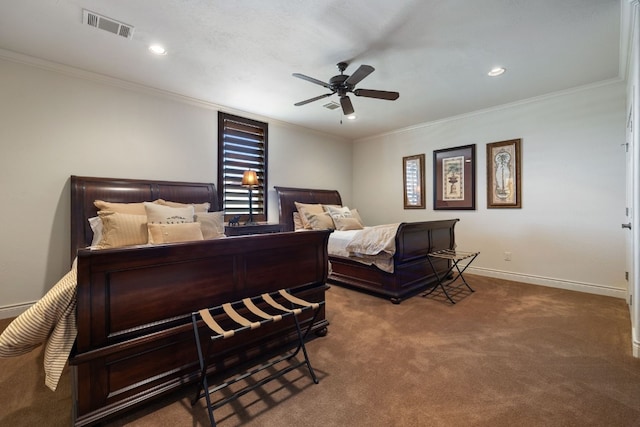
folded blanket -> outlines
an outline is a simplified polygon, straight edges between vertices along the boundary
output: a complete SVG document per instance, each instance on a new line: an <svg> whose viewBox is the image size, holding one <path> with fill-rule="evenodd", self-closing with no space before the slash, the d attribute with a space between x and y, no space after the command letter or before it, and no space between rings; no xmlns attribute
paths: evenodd
<svg viewBox="0 0 640 427"><path fill-rule="evenodd" d="M368 265L374 265L385 272L394 273L394 268L393 257L396 251L395 242L395 237L400 224L396 223L367 227L349 235L349 239L342 248L336 244L332 246L332 239L334 234L343 233L351 233L351 231L343 232L336 231L330 236L328 249L330 255L334 255L343 256L355 261Z"/></svg>
<svg viewBox="0 0 640 427"><path fill-rule="evenodd" d="M354 254L371 255L377 255L384 252L392 256L395 254L395 237L400 223L389 224L367 227L355 234L352 240L346 245L346 250Z"/></svg>
<svg viewBox="0 0 640 427"><path fill-rule="evenodd" d="M75 262L72 269L51 289L37 302L11 322L0 336L0 357L10 357L22 355L38 347L46 341L44 359L45 383L51 390L55 390L76 338L77 333L76 324L76 296L77 280Z"/></svg>

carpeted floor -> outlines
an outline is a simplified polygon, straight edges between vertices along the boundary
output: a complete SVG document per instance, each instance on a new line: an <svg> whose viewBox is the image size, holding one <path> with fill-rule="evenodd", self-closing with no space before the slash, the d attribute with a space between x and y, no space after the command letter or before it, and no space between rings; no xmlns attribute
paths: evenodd
<svg viewBox="0 0 640 427"><path fill-rule="evenodd" d="M296 370L214 412L219 427L246 426L274 427L300 426L640 426L640 360L632 357L629 312L624 300L467 275L476 292L462 291L455 296L456 305L451 305L440 294L424 298L416 296L396 306L383 299L335 286L327 293L327 315L330 323L328 335L308 342L309 355L321 383L314 385L305 369ZM0 360L0 426L66 426L70 424L71 396L69 376L66 372L56 393L45 388L42 367L42 350L38 349L22 357ZM205 426L209 423L203 399L193 409L189 402L193 390L192 386L186 391L173 394L110 421L107 426ZM0 321L0 329L4 329L8 321Z"/></svg>

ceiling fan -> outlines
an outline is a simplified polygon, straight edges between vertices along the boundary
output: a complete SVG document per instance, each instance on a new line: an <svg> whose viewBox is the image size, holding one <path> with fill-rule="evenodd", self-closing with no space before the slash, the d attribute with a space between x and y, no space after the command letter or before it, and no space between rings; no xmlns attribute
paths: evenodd
<svg viewBox="0 0 640 427"><path fill-rule="evenodd" d="M355 89L356 85L375 70L372 66L366 65L361 65L351 76L343 74L348 65L345 61L337 64L340 74L332 77L327 83L299 73L292 73L293 76L325 87L332 92L296 103L295 106L299 106L307 104L332 95L336 93L340 96L340 102L344 115L349 115L354 113L354 109L350 99L347 94L352 93L356 96L366 97L387 100L396 100L399 96L398 92L385 91L365 89Z"/></svg>

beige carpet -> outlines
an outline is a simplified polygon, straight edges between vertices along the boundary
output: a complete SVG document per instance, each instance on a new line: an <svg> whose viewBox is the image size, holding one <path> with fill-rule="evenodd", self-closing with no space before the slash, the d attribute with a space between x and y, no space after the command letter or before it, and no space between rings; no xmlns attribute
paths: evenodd
<svg viewBox="0 0 640 427"><path fill-rule="evenodd" d="M314 385L305 369L298 369L218 410L214 413L219 427L246 426L545 426L640 426L640 360L632 358L629 313L624 300L466 275L476 292L462 291L455 296L457 304L452 306L440 295L410 298L398 306L380 298L334 286L327 294L327 314L331 323L328 336L312 340L307 346L320 383ZM70 425L71 397L69 374L65 373L58 391L52 393L44 385L41 348L23 357L0 360L0 426L66 426ZM209 424L205 406L200 403L193 409L189 402L193 387L186 392L176 393L110 421L106 426L205 426ZM4 329L8 321L0 321L0 329Z"/></svg>

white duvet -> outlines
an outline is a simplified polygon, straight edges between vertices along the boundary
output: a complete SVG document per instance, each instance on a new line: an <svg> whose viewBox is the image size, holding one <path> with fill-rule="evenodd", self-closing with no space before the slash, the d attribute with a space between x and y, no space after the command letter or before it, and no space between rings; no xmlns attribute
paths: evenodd
<svg viewBox="0 0 640 427"><path fill-rule="evenodd" d="M368 265L373 265L386 272L393 273L394 269L393 258L395 251L395 237L400 223L390 224L367 227L361 230L335 231L330 235L328 245L328 255L346 258Z"/></svg>

